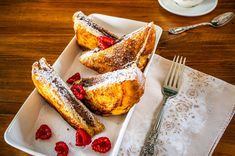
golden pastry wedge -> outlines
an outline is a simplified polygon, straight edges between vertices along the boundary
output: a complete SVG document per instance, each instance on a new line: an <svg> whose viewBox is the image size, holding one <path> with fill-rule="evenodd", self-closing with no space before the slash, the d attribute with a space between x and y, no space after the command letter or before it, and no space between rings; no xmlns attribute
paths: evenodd
<svg viewBox="0 0 235 156"><path fill-rule="evenodd" d="M95 22L80 11L78 11L73 15L74 29L77 41L79 45L88 49L93 49L97 47L98 47L98 37L101 36L106 36L115 40L119 39L118 38L117 36L110 32L106 30L97 24Z"/></svg>
<svg viewBox="0 0 235 156"><path fill-rule="evenodd" d="M144 92L145 77L141 71L136 65L132 65L132 66L125 69L118 70L95 76L88 78L84 78L82 82L86 91L85 102L84 102L89 109L98 114L107 116L108 115L119 115L127 113L133 105L137 103L140 99Z"/></svg>
<svg viewBox="0 0 235 156"><path fill-rule="evenodd" d="M104 126L86 107L81 101L77 100L73 94L70 89L54 70L46 61L44 58L43 58L33 64L32 67L32 79L35 86L38 92L48 101L50 105L56 109L59 113L71 126L75 128L75 129L80 128L84 129L88 134L92 136L104 130Z"/></svg>

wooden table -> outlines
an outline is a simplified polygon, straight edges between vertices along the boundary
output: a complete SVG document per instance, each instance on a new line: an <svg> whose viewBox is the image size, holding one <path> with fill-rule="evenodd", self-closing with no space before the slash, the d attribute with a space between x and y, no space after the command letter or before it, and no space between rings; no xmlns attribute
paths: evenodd
<svg viewBox="0 0 235 156"><path fill-rule="evenodd" d="M213 12L207 15L199 17L191 18L177 16L169 13L160 7L156 0L141 0L137 1L125 0L88 0L56 1L41 0L35 1L4 0L0 2L0 93L0 155L5 155L18 156L26 154L6 144L3 137L4 132L26 98L34 88L31 78L31 64L43 56L52 64L57 58L74 35L73 28L73 24L71 18L74 12L81 9L85 14L98 13L127 18L144 21L153 21L164 29L158 48L158 52L164 57L170 59L176 54L185 55L188 59L187 65L198 70L217 77L230 83L235 85L235 20L223 27L216 29L209 27L205 27L193 30L177 36L168 34L168 28L187 24L191 24L203 21L207 21L219 14L228 11L235 11L235 0L227 0L219 1L219 4ZM235 155L235 119L233 119L224 134L215 150L214 155Z"/></svg>

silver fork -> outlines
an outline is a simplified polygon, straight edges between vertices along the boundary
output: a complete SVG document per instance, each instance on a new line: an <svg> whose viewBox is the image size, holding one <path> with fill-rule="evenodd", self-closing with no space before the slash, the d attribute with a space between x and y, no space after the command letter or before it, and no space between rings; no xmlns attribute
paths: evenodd
<svg viewBox="0 0 235 156"><path fill-rule="evenodd" d="M186 58L181 56L175 56L171 65L170 69L164 82L162 93L163 93L163 100L160 106L161 107L160 111L157 115L157 118L153 126L153 127L145 139L145 141L144 145L141 150L140 155L141 156L150 156L154 155L154 146L156 143L163 116L165 109L165 104L168 98L170 98L174 96L178 93L180 85L180 78L183 72L184 67L186 60Z"/></svg>

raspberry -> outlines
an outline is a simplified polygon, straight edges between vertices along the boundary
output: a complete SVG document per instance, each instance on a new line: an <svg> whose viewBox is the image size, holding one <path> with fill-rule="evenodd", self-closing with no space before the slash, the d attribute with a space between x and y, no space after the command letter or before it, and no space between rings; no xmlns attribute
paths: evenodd
<svg viewBox="0 0 235 156"><path fill-rule="evenodd" d="M37 131L35 136L36 140L39 139L44 140L49 139L52 135L51 129L45 124L42 124Z"/></svg>
<svg viewBox="0 0 235 156"><path fill-rule="evenodd" d="M91 136L84 130L80 128L78 128L76 132L76 146L85 146L90 144L91 142Z"/></svg>
<svg viewBox="0 0 235 156"><path fill-rule="evenodd" d="M77 88L78 88L80 93L84 95L86 94L86 93L82 85L78 85Z"/></svg>
<svg viewBox="0 0 235 156"><path fill-rule="evenodd" d="M112 38L105 36L100 36L99 35L98 40L103 42L107 44L109 46L113 45L115 42Z"/></svg>
<svg viewBox="0 0 235 156"><path fill-rule="evenodd" d="M73 87L72 85L71 89L76 98L80 100L84 99L84 98L86 94L86 93L82 85L80 84L75 84L77 83L73 84Z"/></svg>
<svg viewBox="0 0 235 156"><path fill-rule="evenodd" d="M69 84L72 84L76 81L81 79L80 74L81 73L75 73L74 75L67 79L69 80L65 81Z"/></svg>
<svg viewBox="0 0 235 156"><path fill-rule="evenodd" d="M55 148L56 153L57 151L57 156L67 156L67 155L69 151L69 149L66 143L62 141L58 142L57 141Z"/></svg>
<svg viewBox="0 0 235 156"><path fill-rule="evenodd" d="M115 43L115 40L109 37L105 36L99 36L98 39L98 46L103 50L111 46Z"/></svg>
<svg viewBox="0 0 235 156"><path fill-rule="evenodd" d="M111 143L108 137L101 137L97 139L95 139L92 143L92 149L97 152L104 153L108 152L111 148Z"/></svg>
<svg viewBox="0 0 235 156"><path fill-rule="evenodd" d="M77 91L75 92L74 93L75 97L80 100L84 99L84 95L77 92Z"/></svg>
<svg viewBox="0 0 235 156"><path fill-rule="evenodd" d="M98 46L100 48L103 50L109 47L107 44L101 41L99 41Z"/></svg>
<svg viewBox="0 0 235 156"><path fill-rule="evenodd" d="M82 85L80 84L76 84L76 83L72 85L71 90L74 91L76 90L77 91L82 94L85 94L85 91Z"/></svg>

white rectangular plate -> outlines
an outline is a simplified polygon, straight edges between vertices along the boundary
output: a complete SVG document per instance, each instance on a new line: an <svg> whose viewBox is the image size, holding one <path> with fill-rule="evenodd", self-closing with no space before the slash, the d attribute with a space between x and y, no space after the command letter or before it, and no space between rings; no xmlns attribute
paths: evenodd
<svg viewBox="0 0 235 156"><path fill-rule="evenodd" d="M54 109L50 107L40 95L34 90L24 103L7 129L4 135L5 141L12 146L32 155L55 155L54 146L57 141L65 141L68 145L70 150L68 155L99 155L92 150L90 145L84 148L75 146L75 130L65 121L62 118ZM81 50L78 46L74 37L56 61L53 66L60 76L65 80L76 72L80 72L84 77L93 75L97 73L79 63L79 57L81 54ZM97 116L105 126L106 128L103 132L95 136L93 140L98 137L103 136L109 137L112 143L112 149L104 155L110 155L114 156L117 155L122 139L131 116L134 110L134 106L128 113L127 115L106 117ZM98 14L92 14L91 16L95 22L114 33L120 36L127 34L147 24L146 23L132 20L114 17ZM38 127L43 123L48 124L52 130L53 134L50 139L45 141L35 140L35 133ZM156 31L157 31L155 47L153 53L155 52L159 40L163 30L158 26L156 26ZM144 72L146 74L152 60L152 56Z"/></svg>

